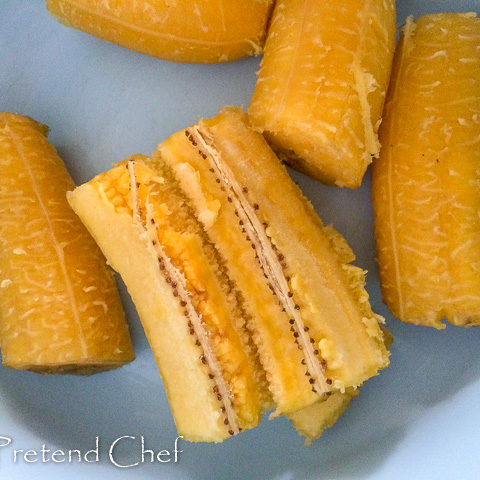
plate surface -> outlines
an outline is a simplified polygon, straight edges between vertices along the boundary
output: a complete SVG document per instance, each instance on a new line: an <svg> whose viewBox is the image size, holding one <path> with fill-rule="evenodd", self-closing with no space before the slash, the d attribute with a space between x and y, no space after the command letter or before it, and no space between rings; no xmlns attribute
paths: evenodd
<svg viewBox="0 0 480 480"><path fill-rule="evenodd" d="M113 441L126 434L136 439L123 439L114 451L114 461L126 465L141 461L141 435L145 440L145 447L156 451L173 449L176 431L154 361L133 306L122 284L122 295L131 327L137 360L118 370L85 378L46 376L0 368L0 437L12 438L13 444L0 449L0 480L105 479L276 479L356 479L475 480L480 478L480 329L466 330L449 326L444 332L402 324L391 316L381 301L375 257L369 174L360 190L350 191L324 186L298 173L291 172L326 223L333 223L345 236L357 254L357 264L369 270L367 286L375 311L385 316L396 341L391 348L391 366L369 382L338 423L308 449L286 420L263 421L260 427L218 445L180 443L179 463L149 463L149 456L136 467L118 468L107 455ZM198 116L211 117L225 104L248 105L254 88L258 57L220 65L190 65L165 62L124 49L62 26L48 16L42 0L0 0L0 110L29 115L51 127L50 139L60 152L77 184L87 180L133 152L150 154L159 142L176 131L195 122ZM100 445L98 461L62 463L45 462L27 463L21 458L14 462L13 449L52 449L89 451L95 447L96 436ZM404 23L406 16L438 11L480 11L480 1L398 0L398 25Z"/></svg>

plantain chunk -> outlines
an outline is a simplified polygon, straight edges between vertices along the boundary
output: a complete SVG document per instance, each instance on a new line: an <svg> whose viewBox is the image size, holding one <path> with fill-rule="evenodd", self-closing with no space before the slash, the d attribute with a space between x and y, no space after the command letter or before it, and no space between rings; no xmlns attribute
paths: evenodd
<svg viewBox="0 0 480 480"><path fill-rule="evenodd" d="M372 192L375 218L375 230L383 298L394 315L405 322L443 328L442 318L458 326L480 325L480 224L478 216L480 201L480 22L474 13L426 15L415 21L408 17L394 61L393 80L387 98L385 120L379 133L383 146L380 159L374 163Z"/></svg>
<svg viewBox="0 0 480 480"><path fill-rule="evenodd" d="M341 0L329 1L307 0L278 0L275 6L256 87L248 112L254 127L263 132L281 157L293 167L326 183L351 188L360 186L364 173L372 158L378 156L379 146L377 135L395 47L395 0Z"/></svg>
<svg viewBox="0 0 480 480"><path fill-rule="evenodd" d="M122 276L135 303L162 376L179 433L191 441L221 441L259 423L262 408L260 391L263 373L245 327L245 314L240 296L226 275L224 262L190 211L188 201L180 191L167 166L156 164L142 156L133 156L69 194L69 202L98 242L112 265Z"/></svg>
<svg viewBox="0 0 480 480"><path fill-rule="evenodd" d="M306 408L290 414L288 416L298 433L305 436L305 445L309 446L313 441L321 437L325 429L332 427L343 413L349 407L351 399L358 395L359 390L349 389L345 393L335 392L324 401L316 403Z"/></svg>
<svg viewBox="0 0 480 480"><path fill-rule="evenodd" d="M117 0L104 1L94 0L45 0L50 14L67 26L78 29L102 39L145 54L171 61L194 63L213 63L233 61L248 55L257 55L262 52L267 23L273 0L153 0L137 0L133 1Z"/></svg>
<svg viewBox="0 0 480 480"><path fill-rule="evenodd" d="M65 197L66 191L73 188L74 184L58 154L46 138L48 128L27 117L8 113L0 113L0 160L2 167L0 183L0 338L3 365L16 369L26 369L42 373L89 374L118 367L132 360L134 355L120 300L111 271L107 267L100 250L69 206Z"/></svg>
<svg viewBox="0 0 480 480"><path fill-rule="evenodd" d="M277 414L284 414L301 409L324 398L327 392L359 385L389 363L377 317L372 313L363 284L363 270L348 264L354 257L342 237L331 228L324 227L311 206L304 198L262 136L251 129L246 116L237 107L226 107L215 118L207 120L174 135L160 145L153 157L168 164L175 173L179 183L192 202L197 217L227 263L230 276L242 293L250 317L249 324L270 386Z"/></svg>

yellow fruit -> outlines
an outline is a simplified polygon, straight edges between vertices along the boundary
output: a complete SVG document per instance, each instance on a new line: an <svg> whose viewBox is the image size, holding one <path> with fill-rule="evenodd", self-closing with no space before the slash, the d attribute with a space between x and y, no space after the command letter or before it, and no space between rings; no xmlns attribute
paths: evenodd
<svg viewBox="0 0 480 480"><path fill-rule="evenodd" d="M0 183L0 336L3 364L12 368L27 369L43 373L64 373L87 374L118 367L134 359L134 355L120 300L111 271L105 266L105 260L97 246L66 201L65 194L74 184L57 153L46 139L47 128L27 117L0 112L0 161L2 168Z"/></svg>
<svg viewBox="0 0 480 480"><path fill-rule="evenodd" d="M351 399L358 395L359 390L349 389L346 393L335 392L322 402L318 402L306 408L290 414L288 416L298 433L306 437L305 444L308 446L315 440L321 437L325 429L332 427L350 404Z"/></svg>
<svg viewBox="0 0 480 480"><path fill-rule="evenodd" d="M247 428L253 427L259 422L262 408L261 387L265 380L245 325L246 317L240 295L228 279L223 261L190 211L185 198L173 179L169 169L142 156L133 156L69 194L69 202L98 242L113 267L120 272L135 303L162 376L179 433L191 441L220 441Z"/></svg>
<svg viewBox="0 0 480 480"><path fill-rule="evenodd" d="M367 166L379 152L377 133L381 118L384 99L388 83L395 44L395 0L341 0L329 1L307 0L278 0L275 6L256 87L248 112L253 126L264 133L280 156L293 167L329 184L353 188L360 185Z"/></svg>
<svg viewBox="0 0 480 480"><path fill-rule="evenodd" d="M323 401L317 402L305 408L289 414L287 416L291 421L298 433L306 437L305 445L309 445L315 440L321 437L325 429L330 428L334 425L350 404L351 399L355 397L359 394L359 389L348 388L343 392L334 392ZM389 331L382 327L386 349L393 343L393 338Z"/></svg>
<svg viewBox="0 0 480 480"><path fill-rule="evenodd" d="M442 318L461 326L480 325L480 223L478 214L480 205L480 20L469 13L425 15L417 20L408 19L395 57L392 81L387 100L385 118L380 134L382 145L381 157L373 166L373 198L378 259L384 300L394 315L406 322L443 328Z"/></svg>
<svg viewBox="0 0 480 480"><path fill-rule="evenodd" d="M347 263L355 258L343 238L331 228L325 227L261 136L249 127L246 116L238 108L230 107L222 110L219 115L174 135L160 145L153 157L170 165L183 190L190 199L197 217L227 263L230 276L242 293L250 316L250 325L271 390L277 414L293 412L315 402L326 392L360 384L388 364L388 356L377 320L370 307L367 294L363 288L363 271Z"/></svg>
<svg viewBox="0 0 480 480"><path fill-rule="evenodd" d="M267 0L107 0L45 0L50 14L67 26L72 27L113 43L156 57L171 61L197 63L214 63L232 61L248 55L258 55L262 50L267 22L273 1Z"/></svg>
<svg viewBox="0 0 480 480"><path fill-rule="evenodd" d="M122 276L136 305L159 367L179 432L191 441L219 441L257 424L262 411L274 407L274 415L289 414L327 399L328 393L359 385L389 363L378 318L372 312L363 285L365 272L348 264L354 257L342 237L331 228L323 225L261 135L251 129L244 114L236 107L221 110L219 115L175 134L159 146L152 159L142 156L134 156L76 189L68 197L70 203L97 241L111 264Z"/></svg>

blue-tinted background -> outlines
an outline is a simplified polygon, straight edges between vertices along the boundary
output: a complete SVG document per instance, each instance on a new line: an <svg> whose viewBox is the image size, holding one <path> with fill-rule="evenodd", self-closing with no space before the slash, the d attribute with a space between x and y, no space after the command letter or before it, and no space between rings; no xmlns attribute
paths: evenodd
<svg viewBox="0 0 480 480"><path fill-rule="evenodd" d="M265 420L260 427L218 445L183 443L179 464L145 465L119 470L108 461L108 444L121 435L144 436L148 448L171 449L177 434L154 362L133 305L121 284L123 298L131 326L137 359L119 370L84 378L40 375L0 368L0 435L13 438L15 448L39 450L43 442L49 449L92 449L100 436L101 462L89 464L12 463L12 447L0 449L0 480L86 479L273 479L355 479L476 480L480 478L480 329L465 330L449 326L443 331L405 325L392 318L381 301L374 247L369 174L360 190L350 191L325 186L298 173L291 172L326 223L332 222L345 236L357 254L357 264L369 270L367 287L375 310L385 316L396 341L392 346L391 366L366 384L338 423L308 449L285 419ZM220 65L189 65L165 62L121 48L64 27L48 16L42 0L0 0L0 109L29 115L51 127L51 138L78 184L134 152L150 154L159 142L176 131L196 121L198 115L209 117L225 104L248 105L254 88L258 57ZM407 15L440 11L480 11L480 1L398 0L398 25L403 24ZM138 441L117 450L117 458L125 463L139 460Z"/></svg>

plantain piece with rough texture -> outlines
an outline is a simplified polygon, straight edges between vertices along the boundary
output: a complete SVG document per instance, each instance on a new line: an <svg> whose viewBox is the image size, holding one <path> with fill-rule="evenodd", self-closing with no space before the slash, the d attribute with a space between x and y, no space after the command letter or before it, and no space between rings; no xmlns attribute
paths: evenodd
<svg viewBox="0 0 480 480"><path fill-rule="evenodd" d="M133 1L113 0L46 0L46 4L50 14L67 26L80 30L112 43L152 56L171 61L195 63L214 63L231 61L250 55L257 55L262 52L269 15L273 4L273 0L140 0Z"/></svg>
<svg viewBox="0 0 480 480"><path fill-rule="evenodd" d="M377 135L395 47L395 0L341 0L329 1L307 0L278 0L275 6L256 87L248 111L253 127L264 133L282 159L295 168L328 184L352 188L360 186L364 174L373 157L378 157L380 147Z"/></svg>
<svg viewBox="0 0 480 480"><path fill-rule="evenodd" d="M480 206L480 21L474 13L426 15L415 21L408 17L395 57L392 81L387 100L385 118L380 134L383 147L380 159L374 163L372 192L375 218L375 230L383 298L394 315L406 322L444 328L443 318L458 326L480 325L480 225L478 213Z"/></svg>
<svg viewBox="0 0 480 480"><path fill-rule="evenodd" d="M134 355L120 300L114 279L99 249L66 201L65 194L74 184L58 154L46 138L48 128L27 117L8 113L0 113L0 161L2 168L0 183L0 338L3 364L11 368L32 370L41 373L89 374L118 367L132 360Z"/></svg>

